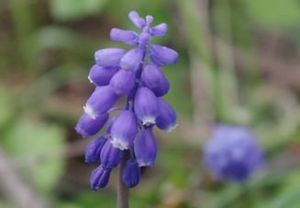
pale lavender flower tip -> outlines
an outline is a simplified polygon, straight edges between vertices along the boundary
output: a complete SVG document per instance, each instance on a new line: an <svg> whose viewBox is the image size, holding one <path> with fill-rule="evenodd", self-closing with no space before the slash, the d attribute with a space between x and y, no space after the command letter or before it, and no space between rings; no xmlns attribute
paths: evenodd
<svg viewBox="0 0 300 208"><path fill-rule="evenodd" d="M166 23L162 23L160 24L155 26L151 28L151 32L150 32L152 36L164 36L166 34L168 27Z"/></svg>
<svg viewBox="0 0 300 208"><path fill-rule="evenodd" d="M110 33L110 38L111 40L116 41L122 42L129 45L137 45L138 43L138 37L137 33L133 32L134 31L125 30L117 28L113 28Z"/></svg>
<svg viewBox="0 0 300 208"><path fill-rule="evenodd" d="M97 65L104 67L108 67L119 66L120 61L123 56L126 52L126 50L119 48L108 48L106 49L101 49L95 52L95 58Z"/></svg>
<svg viewBox="0 0 300 208"><path fill-rule="evenodd" d="M142 29L145 25L146 23L144 19L140 17L138 13L135 11L131 11L128 16L128 17L132 22L134 25L140 29Z"/></svg>
<svg viewBox="0 0 300 208"><path fill-rule="evenodd" d="M176 63L178 57L178 53L174 50L170 48L164 46L156 45L152 45L150 53L151 60L156 64L160 66L163 66L172 64Z"/></svg>

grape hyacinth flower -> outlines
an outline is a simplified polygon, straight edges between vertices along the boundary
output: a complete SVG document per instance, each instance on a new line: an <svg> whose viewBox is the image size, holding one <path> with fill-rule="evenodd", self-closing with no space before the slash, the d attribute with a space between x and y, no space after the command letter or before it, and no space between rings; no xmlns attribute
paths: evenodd
<svg viewBox="0 0 300 208"><path fill-rule="evenodd" d="M256 142L256 138L252 131L246 127L240 126L228 125L220 124L216 125L213 133L213 137L205 144L204 149L204 162L208 167L214 173L218 179L223 180L231 180L237 182L242 182L246 180L251 174L254 171L262 164L263 160L263 152L259 145Z"/></svg>
<svg viewBox="0 0 300 208"><path fill-rule="evenodd" d="M110 33L110 40L117 41L134 47L128 50L120 48L108 48L95 51L95 63L91 68L88 77L89 81L96 87L84 106L84 113L79 120L75 128L78 133L84 137L95 135L106 125L106 131L88 144L86 148L85 159L86 163L98 163L98 167L92 172L90 179L91 189L96 190L105 187L108 183L111 171L121 163L120 177L124 184L129 188L136 186L140 180L140 168L154 165L157 153L157 145L153 130L155 126L162 130L168 132L176 127L176 114L174 110L163 97L168 93L170 86L168 80L163 72L162 67L176 62L178 56L177 52L170 48L150 43L153 36L165 36L167 29L167 24L162 23L152 27L153 16L140 17L137 12L131 11L128 16L131 21L140 31L140 34L136 32L117 28L113 28ZM114 106L121 97L125 97L126 102L123 108L115 108ZM117 112L112 118L109 114L113 111Z"/></svg>

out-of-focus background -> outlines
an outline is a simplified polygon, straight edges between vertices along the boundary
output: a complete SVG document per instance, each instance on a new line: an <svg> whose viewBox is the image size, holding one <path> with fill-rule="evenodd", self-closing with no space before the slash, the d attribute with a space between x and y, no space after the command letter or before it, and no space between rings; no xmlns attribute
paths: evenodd
<svg viewBox="0 0 300 208"><path fill-rule="evenodd" d="M89 173L95 167L83 163L84 148L89 139L83 139L74 132L74 126L82 111L82 107L93 88L86 76L94 61L93 54L96 49L121 45L108 40L111 27L135 29L126 16L130 10L136 10L143 16L150 14L155 17L154 23L165 22L169 24L168 36L152 40L175 49L181 54L178 63L164 69L172 85L167 99L176 109L179 119L179 128L168 134L157 131L159 146L158 160L155 167L146 170L139 186L131 191L131 207L204 208L246 208L250 207L295 208L300 206L300 49L300 0L158 0L154 1L128 0L0 0L0 189L0 207L21 207L22 198L28 196L32 198L30 207L42 204L60 208L82 208L115 207L116 175L115 170L107 188L98 192L92 192L89 188ZM201 152L202 144L211 134L211 128L216 121L247 125L253 129L266 153L266 165L242 185L217 182L202 163Z"/></svg>

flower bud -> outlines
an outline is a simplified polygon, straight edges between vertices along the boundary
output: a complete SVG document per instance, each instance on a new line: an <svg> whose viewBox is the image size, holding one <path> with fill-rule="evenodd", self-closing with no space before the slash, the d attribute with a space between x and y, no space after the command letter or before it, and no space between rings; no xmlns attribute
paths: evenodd
<svg viewBox="0 0 300 208"><path fill-rule="evenodd" d="M96 118L94 119L90 117L87 113L84 113L80 118L76 125L75 129L77 132L79 134L84 137L90 136L96 134L104 125L108 119L108 114L106 113L100 115Z"/></svg>
<svg viewBox="0 0 300 208"><path fill-rule="evenodd" d="M131 70L125 70L121 69L113 76L110 82L110 85L116 94L119 95L124 96L129 94L134 87L135 83L135 73Z"/></svg>
<svg viewBox="0 0 300 208"><path fill-rule="evenodd" d="M172 107L170 106L168 102L161 98L158 99L159 107L159 115L156 120L156 123L157 127L161 129L167 131L165 132L170 132L177 127L176 118L176 113Z"/></svg>
<svg viewBox="0 0 300 208"><path fill-rule="evenodd" d="M166 34L167 30L167 25L166 23L162 23L160 24L155 26L151 28L151 35L154 36L164 36Z"/></svg>
<svg viewBox="0 0 300 208"><path fill-rule="evenodd" d="M131 20L134 25L140 29L142 29L144 27L146 23L144 19L140 17L138 13L135 11L131 11L128 16L130 20Z"/></svg>
<svg viewBox="0 0 300 208"><path fill-rule="evenodd" d="M95 91L92 94L87 101L85 106L83 107L86 114L88 114L91 118L95 119L102 114L107 112L116 102L118 100L119 96L114 93L113 89L109 86L102 86L100 87L96 87Z"/></svg>
<svg viewBox="0 0 300 208"><path fill-rule="evenodd" d="M134 49L130 49L122 58L120 62L120 65L121 69L127 70L131 70L136 71L141 63L142 62L143 54L142 50L138 48L132 48Z"/></svg>
<svg viewBox="0 0 300 208"><path fill-rule="evenodd" d="M153 64L149 64L144 67L144 68L141 75L141 79L144 85L153 91L155 95L159 97L165 95L169 90L169 83L167 79L161 69L157 66Z"/></svg>
<svg viewBox="0 0 300 208"><path fill-rule="evenodd" d="M101 188L105 187L108 183L110 175L111 169L107 169L101 166L100 164L100 166L93 170L90 177L90 185L93 190L96 191Z"/></svg>
<svg viewBox="0 0 300 208"><path fill-rule="evenodd" d="M150 166L154 165L157 153L157 144L152 132L152 129L148 128L139 132L136 137L134 141L134 151L137 162L140 168L141 167Z"/></svg>
<svg viewBox="0 0 300 208"><path fill-rule="evenodd" d="M101 136L93 140L86 146L85 153L85 162L87 163L91 163L100 161L100 155L102 148L107 140L105 137Z"/></svg>
<svg viewBox="0 0 300 208"><path fill-rule="evenodd" d="M112 77L118 70L118 68L116 67L107 67L105 68L98 65L94 65L90 70L88 78L90 82L96 85L97 86L103 86L109 84L109 82Z"/></svg>
<svg viewBox="0 0 300 208"><path fill-rule="evenodd" d="M139 183L140 179L140 168L137 163L136 160L132 159L129 160L128 159L122 171L122 180L125 185L130 188L134 187L135 186Z"/></svg>
<svg viewBox="0 0 300 208"><path fill-rule="evenodd" d="M136 95L134 101L134 110L137 117L142 123L144 125L156 124L155 123L155 121L159 113L159 109L158 102L157 98L151 90L145 87L141 87L137 90Z"/></svg>
<svg viewBox="0 0 300 208"><path fill-rule="evenodd" d="M137 122L135 116L132 111L124 110L116 117L111 126L110 131L112 139L111 144L112 142L113 146L122 150L129 149L130 144L132 144L137 132Z"/></svg>
<svg viewBox="0 0 300 208"><path fill-rule="evenodd" d="M176 61L178 57L178 53L174 50L164 46L157 45L153 44L151 48L150 55L152 61L159 66L169 65L170 64L174 64Z"/></svg>
<svg viewBox="0 0 300 208"><path fill-rule="evenodd" d="M111 141L106 141L101 151L100 155L101 165L106 168L115 168L120 162L122 151L119 149L112 146Z"/></svg>
<svg viewBox="0 0 300 208"><path fill-rule="evenodd" d="M113 28L110 33L110 39L114 41L117 41L122 42L129 45L137 45L138 41L138 35L134 32L129 30L125 30L117 28Z"/></svg>
<svg viewBox="0 0 300 208"><path fill-rule="evenodd" d="M126 52L126 50L119 48L108 48L104 49L101 49L96 51L95 54L95 58L97 65L104 67L109 67L118 66L120 62L121 59Z"/></svg>

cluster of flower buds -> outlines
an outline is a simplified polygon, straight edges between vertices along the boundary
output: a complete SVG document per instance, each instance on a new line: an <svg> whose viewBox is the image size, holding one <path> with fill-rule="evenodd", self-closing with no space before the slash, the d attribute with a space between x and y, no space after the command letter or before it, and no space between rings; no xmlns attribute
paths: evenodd
<svg viewBox="0 0 300 208"><path fill-rule="evenodd" d="M228 125L220 124L215 127L213 137L208 141L204 147L204 161L207 166L211 169L218 179L223 180L230 180L238 182L242 182L246 180L250 175L254 171L262 164L263 160L263 152L259 145L256 142L256 138L250 129L240 126Z"/></svg>
<svg viewBox="0 0 300 208"><path fill-rule="evenodd" d="M178 57L177 52L167 47L150 43L153 36L164 36L167 30L167 24L164 23L151 27L153 17L147 15L145 19L141 18L137 12L131 11L128 18L133 22L135 26L141 30L140 34L133 31L113 28L110 33L110 39L116 41L135 47L129 50L125 50L121 48L113 48L101 49L95 52L95 59L96 63L91 69L88 77L91 83L96 86L95 90L88 99L84 107L84 113L79 120L75 128L78 133L84 137L95 135L107 122L105 134L98 137L88 144L86 149L85 158L87 163L96 163L100 164L91 174L90 182L93 190L97 190L107 185L112 169L118 166L122 158L127 154L125 166L121 171L123 183L129 187L134 187L139 183L140 177L140 168L153 165L155 161L157 152L157 147L156 140L152 132L153 127L155 126L168 132L176 127L176 114L172 107L162 98L169 90L169 83L162 70L163 66L175 63ZM126 97L126 103L122 109L118 109L112 108L121 97ZM116 111L117 115L109 119L109 112Z"/></svg>

